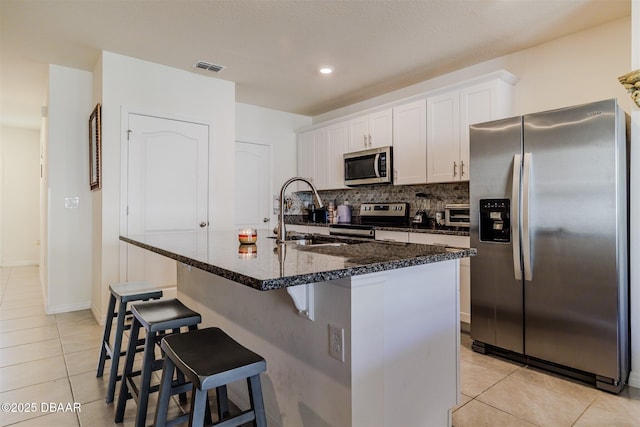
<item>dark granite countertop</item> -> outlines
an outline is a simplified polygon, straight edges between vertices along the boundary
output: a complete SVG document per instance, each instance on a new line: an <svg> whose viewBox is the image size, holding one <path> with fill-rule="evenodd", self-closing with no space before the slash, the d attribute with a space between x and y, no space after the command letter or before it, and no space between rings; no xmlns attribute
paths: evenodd
<svg viewBox="0 0 640 427"><path fill-rule="evenodd" d="M469 236L469 229L462 227L438 227L428 228L408 226L374 226L375 231L376 230L421 233L430 234L464 236ZM289 225L299 225L323 227L329 227L329 224L325 223L316 223L308 221L300 216L294 215L285 216L285 223Z"/></svg>
<svg viewBox="0 0 640 427"><path fill-rule="evenodd" d="M323 244L306 246L293 243L278 245L267 231L259 230L256 245L240 245L237 238L238 232L234 231L210 231L210 245L199 241L195 233L163 233L132 236L120 236L120 240L165 256L180 262L259 290L271 290L297 285L332 280L341 278L467 257L476 255L476 249L452 248L443 246L351 239L314 235L306 236L298 235L293 237L311 237ZM335 246L330 243L344 243Z"/></svg>

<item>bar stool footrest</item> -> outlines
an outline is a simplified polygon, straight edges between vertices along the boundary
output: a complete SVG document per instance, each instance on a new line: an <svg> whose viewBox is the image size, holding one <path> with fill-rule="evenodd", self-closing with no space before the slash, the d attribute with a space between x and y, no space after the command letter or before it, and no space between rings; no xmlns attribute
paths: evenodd
<svg viewBox="0 0 640 427"><path fill-rule="evenodd" d="M256 419L254 410L249 410L237 415L232 418L219 421L212 424L212 426L219 427L237 427L248 422Z"/></svg>

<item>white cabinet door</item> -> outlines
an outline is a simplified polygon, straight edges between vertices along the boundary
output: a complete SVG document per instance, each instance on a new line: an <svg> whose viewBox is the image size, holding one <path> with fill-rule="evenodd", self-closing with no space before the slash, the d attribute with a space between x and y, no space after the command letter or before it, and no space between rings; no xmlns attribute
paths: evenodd
<svg viewBox="0 0 640 427"><path fill-rule="evenodd" d="M460 111L459 91L456 90L427 98L427 183L450 182L460 180Z"/></svg>
<svg viewBox="0 0 640 427"><path fill-rule="evenodd" d="M424 233L409 233L409 242L414 243L438 245L443 245L455 247L470 248L470 237L466 236L460 236L444 235ZM462 258L460 261L460 320L466 323L470 323L470 258Z"/></svg>
<svg viewBox="0 0 640 427"><path fill-rule="evenodd" d="M369 117L367 115L349 120L349 151L359 151L369 149Z"/></svg>
<svg viewBox="0 0 640 427"><path fill-rule="evenodd" d="M314 174L315 143L315 130L302 132L298 135L297 148L297 175L304 178L312 179Z"/></svg>
<svg viewBox="0 0 640 427"><path fill-rule="evenodd" d="M389 109L374 113L369 115L369 131L370 139L368 148L374 148L394 145L393 144L393 118L392 109Z"/></svg>
<svg viewBox="0 0 640 427"><path fill-rule="evenodd" d="M329 227L325 226L317 226L309 225L308 228L308 232L312 234L326 235L330 235L330 231Z"/></svg>
<svg viewBox="0 0 640 427"><path fill-rule="evenodd" d="M469 181L469 125L506 117L511 113L513 86L501 79L496 79L440 94L427 98L427 163L427 179L429 183L458 181Z"/></svg>
<svg viewBox="0 0 640 427"><path fill-rule="evenodd" d="M359 151L378 147L389 146L393 145L393 116L392 109L387 109L355 118L349 121L349 151Z"/></svg>
<svg viewBox="0 0 640 427"><path fill-rule="evenodd" d="M321 190L329 188L328 183L329 178L327 171L327 167L330 156L330 149L327 138L327 128L321 128L313 131L314 136L313 141L314 152L312 181L317 189Z"/></svg>
<svg viewBox="0 0 640 427"><path fill-rule="evenodd" d="M460 119L461 123L460 146L460 180L469 180L469 126L473 124L489 121L498 118L497 94L495 92L495 83L489 82L461 89L460 94Z"/></svg>
<svg viewBox="0 0 640 427"><path fill-rule="evenodd" d="M326 157L326 189L336 189L345 188L344 181L344 161L343 156L349 149L348 130L349 130L347 121L329 126L326 130L328 153Z"/></svg>
<svg viewBox="0 0 640 427"><path fill-rule="evenodd" d="M394 184L401 185L426 183L427 177L426 110L426 98L407 104L393 108L393 142Z"/></svg>
<svg viewBox="0 0 640 427"><path fill-rule="evenodd" d="M407 243L409 242L409 232L401 232L381 230L375 230L375 240L380 240L393 241Z"/></svg>

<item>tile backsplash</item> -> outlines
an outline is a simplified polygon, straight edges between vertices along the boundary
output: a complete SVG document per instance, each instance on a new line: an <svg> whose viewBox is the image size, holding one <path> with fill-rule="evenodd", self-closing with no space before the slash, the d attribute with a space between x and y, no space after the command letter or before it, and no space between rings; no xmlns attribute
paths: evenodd
<svg viewBox="0 0 640 427"><path fill-rule="evenodd" d="M435 216L435 212L444 210L444 205L451 203L469 203L469 187L468 182L453 183L427 184L398 186L390 185L375 185L336 190L326 190L318 191L325 206L331 201L338 205L348 202L352 205L354 215L358 215L361 203L398 202L409 202L411 217L421 208L426 210L431 218ZM285 214L298 215L305 214L308 203L313 203L312 195L310 191L292 193L292 203L291 208L287 210ZM425 193L428 197L418 197L417 193Z"/></svg>

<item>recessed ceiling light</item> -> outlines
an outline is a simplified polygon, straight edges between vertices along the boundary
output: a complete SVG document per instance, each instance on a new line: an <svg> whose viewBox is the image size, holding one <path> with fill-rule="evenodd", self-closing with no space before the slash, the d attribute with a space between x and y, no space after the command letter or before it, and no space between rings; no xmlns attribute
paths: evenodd
<svg viewBox="0 0 640 427"><path fill-rule="evenodd" d="M319 70L319 71L321 74L325 74L327 75L333 73L334 69L333 67L329 66L322 66Z"/></svg>

